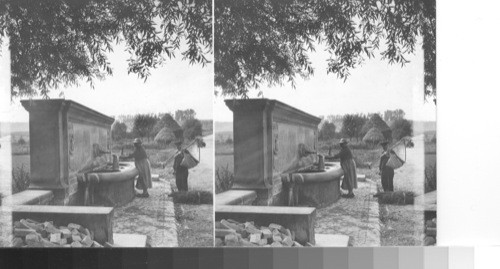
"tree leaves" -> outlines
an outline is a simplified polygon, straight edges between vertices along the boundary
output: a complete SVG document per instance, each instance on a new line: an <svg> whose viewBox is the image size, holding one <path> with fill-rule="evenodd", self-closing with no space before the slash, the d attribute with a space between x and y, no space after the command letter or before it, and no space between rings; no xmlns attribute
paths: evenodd
<svg viewBox="0 0 500 269"><path fill-rule="evenodd" d="M352 69L363 63L364 59L374 57L374 52L379 51L381 41L385 42L385 49L378 53L391 64L408 64L407 55L415 52L418 36L424 36L423 48L426 54L425 62L426 82L425 96L435 96L435 0L413 1L409 0L389 1L361 0L343 0L339 1L315 0L276 1L272 0L243 0L239 1L217 0L215 7L215 85L222 89L222 95L245 97L250 90L259 88L261 84L267 82L270 86L279 85L286 81L294 87L296 76L307 78L314 74L308 55L314 48L315 43L325 44L330 55L326 72L331 73L344 80L348 78Z"/></svg>
<svg viewBox="0 0 500 269"><path fill-rule="evenodd" d="M129 73L134 73L145 80L150 74L150 69L160 66L165 60L165 55L169 58L175 57L175 53L181 49L182 42L187 42L187 49L180 54L192 64L201 64L205 66L209 61L206 55L212 53L212 5L210 0L159 1L153 0L54 0L40 1L18 0L4 0L0 5L0 43L7 34L10 38L10 44L12 68L12 96L29 96L38 95L47 96L50 90L78 84L82 80L92 85L96 79L102 79L113 73L107 57L116 43L124 42L129 53L128 66Z"/></svg>

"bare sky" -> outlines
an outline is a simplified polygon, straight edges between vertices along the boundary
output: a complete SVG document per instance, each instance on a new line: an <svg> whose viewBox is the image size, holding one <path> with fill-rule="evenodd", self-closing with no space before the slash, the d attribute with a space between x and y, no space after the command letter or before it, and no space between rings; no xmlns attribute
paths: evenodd
<svg viewBox="0 0 500 269"><path fill-rule="evenodd" d="M115 116L126 114L174 112L178 109L186 109L191 108L195 110L199 119L212 119L213 89L213 67L211 63L203 68L200 64L190 65L188 61L183 61L179 52L176 58L169 60L160 68L151 71L151 75L145 83L134 74L127 75L127 63L128 53L120 46L115 46L114 53L109 56L110 61L113 68L113 75L102 81L96 81L94 90L85 82L81 83L80 87L73 87L64 89L64 98L75 101L110 116ZM16 98L7 116L2 116L2 121L9 121L13 122L28 121L28 114ZM60 91L55 91L50 94L51 98L59 98ZM3 93L0 97L4 98L7 94Z"/></svg>
<svg viewBox="0 0 500 269"><path fill-rule="evenodd" d="M351 75L345 83L333 74L326 75L328 53L320 46L316 46L316 52L311 54L312 65L315 69L315 74L308 81L297 77L297 85L294 90L289 84L285 84L281 87L268 88L266 84L261 86L265 98L276 99L317 116L334 114L339 115L350 113L363 113L382 112L388 109L395 109L400 108L404 110L408 119L435 121L436 107L433 102L424 103L423 90L423 52L420 48L415 54L408 57L411 62L403 67L399 65L389 65L387 61L378 59L365 60L365 64L352 70ZM219 121L232 121L232 113L225 105L222 100L226 99L219 96L214 99L214 120ZM257 90L249 97L257 97Z"/></svg>

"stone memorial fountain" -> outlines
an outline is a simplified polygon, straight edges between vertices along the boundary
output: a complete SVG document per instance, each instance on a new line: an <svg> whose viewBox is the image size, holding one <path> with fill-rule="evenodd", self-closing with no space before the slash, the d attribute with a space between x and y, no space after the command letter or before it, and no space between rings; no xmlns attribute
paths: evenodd
<svg viewBox="0 0 500 269"><path fill-rule="evenodd" d="M19 226L19 220L26 219L41 223L51 223L58 226L66 226L72 223L86 227L98 243L113 243L113 221L114 207L125 204L133 200L135 195L134 180L138 173L133 163L118 163L118 156L111 154L111 125L114 119L71 100L58 99L48 100L24 100L20 102L29 113L30 149L30 185L27 190L6 197L0 211L0 217L12 220L14 227ZM5 241L6 236L12 231L12 227L1 227L0 232L0 247L10 243ZM120 234L121 238L128 235Z"/></svg>
<svg viewBox="0 0 500 269"><path fill-rule="evenodd" d="M95 203L103 205L120 205L131 201L134 197L133 181L138 173L134 166L126 163L118 163L118 157L111 155L111 125L114 119L70 100L60 99L52 99L50 100L25 100L21 102L30 115L29 125L30 131L30 160L31 182L29 189L36 189L51 190L54 195L53 204L72 205L89 205Z"/></svg>
<svg viewBox="0 0 500 269"><path fill-rule="evenodd" d="M314 224L315 208L324 207L337 201L340 197L340 180L343 174L339 163L325 162L323 156L318 153L318 126L321 119L276 100L264 99L252 99L236 100L225 100L226 105L233 111L234 171L234 182L231 190L217 195L216 200L216 220L229 219L243 222L254 221L260 225L275 223L288 227L295 233L300 243L314 243Z"/></svg>

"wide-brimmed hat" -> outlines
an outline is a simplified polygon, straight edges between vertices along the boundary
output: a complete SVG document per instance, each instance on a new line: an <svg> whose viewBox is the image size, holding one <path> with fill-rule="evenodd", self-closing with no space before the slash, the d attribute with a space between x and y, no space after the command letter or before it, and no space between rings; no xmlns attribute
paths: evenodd
<svg viewBox="0 0 500 269"><path fill-rule="evenodd" d="M139 138L135 138L133 142L133 144L142 144L142 142Z"/></svg>
<svg viewBox="0 0 500 269"><path fill-rule="evenodd" d="M339 144L343 145L341 144L346 144L349 142L344 138L342 138L339 142Z"/></svg>

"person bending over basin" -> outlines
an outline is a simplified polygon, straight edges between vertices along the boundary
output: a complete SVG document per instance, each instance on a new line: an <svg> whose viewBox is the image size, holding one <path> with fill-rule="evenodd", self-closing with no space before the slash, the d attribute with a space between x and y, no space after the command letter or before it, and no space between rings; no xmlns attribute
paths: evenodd
<svg viewBox="0 0 500 269"><path fill-rule="evenodd" d="M356 165L351 151L347 144L349 143L343 137L340 141L340 145L341 149L340 152L333 156L333 159L340 159L341 164L344 174L343 180L341 186L341 188L349 192L346 194L342 194L342 197L347 198L352 198L355 196L352 189L357 188L357 182Z"/></svg>
<svg viewBox="0 0 500 269"><path fill-rule="evenodd" d="M148 188L152 188L152 184L150 163L146 151L142 145L142 141L138 138L136 138L133 143L134 145L134 152L124 157L129 158L133 157L135 162L135 166L139 172L139 174L136 185L136 188L144 190L141 194L136 194L137 197L149 197Z"/></svg>

